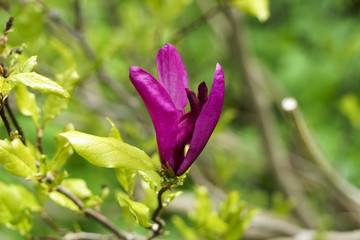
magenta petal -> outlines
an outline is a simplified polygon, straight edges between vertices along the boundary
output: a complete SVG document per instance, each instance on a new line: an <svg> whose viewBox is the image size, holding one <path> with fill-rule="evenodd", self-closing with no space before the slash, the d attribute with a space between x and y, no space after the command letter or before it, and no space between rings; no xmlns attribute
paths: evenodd
<svg viewBox="0 0 360 240"><path fill-rule="evenodd" d="M224 88L225 88L223 71L219 63L218 65L217 63L213 82L209 97L200 114L196 121L193 134L188 151L183 162L182 163L176 173L177 176L181 175L186 172L186 171L199 155L205 146L209 139L219 119L221 112L223 104L224 94Z"/></svg>
<svg viewBox="0 0 360 240"><path fill-rule="evenodd" d="M165 166L167 160L170 166L174 168L173 151L176 140L178 121L177 111L173 102L169 95L163 86L150 74L138 67L130 67L130 72L129 76L131 81L142 98L149 112L153 122L156 133L160 158Z"/></svg>
<svg viewBox="0 0 360 240"><path fill-rule="evenodd" d="M156 61L157 63L157 68L160 82L165 88L169 94L175 106L178 111L178 115L181 116L184 114L184 110L186 106L188 101L187 96L185 89L188 88L188 81L187 72L183 62L179 53L174 46L170 44L166 44L166 46L161 48L158 53Z"/></svg>

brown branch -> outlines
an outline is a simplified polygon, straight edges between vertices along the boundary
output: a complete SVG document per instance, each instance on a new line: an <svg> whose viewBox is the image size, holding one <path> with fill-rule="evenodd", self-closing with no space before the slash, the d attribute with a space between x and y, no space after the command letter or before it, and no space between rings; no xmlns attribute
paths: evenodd
<svg viewBox="0 0 360 240"><path fill-rule="evenodd" d="M12 138L13 132L12 128L11 127L10 123L7 118L5 112L4 113L3 103L0 103L1 104L0 109L1 107L0 111L0 115L7 131L10 138Z"/></svg>
<svg viewBox="0 0 360 240"><path fill-rule="evenodd" d="M84 205L85 204L68 190L68 189L61 185L58 185L55 190L63 194L64 195L77 205L79 209L84 211L84 215L88 217L93 219L112 232L119 238L122 239L129 239L127 235L119 230L117 228L109 219L100 213L94 210L89 208L83 209Z"/></svg>
<svg viewBox="0 0 360 240"><path fill-rule="evenodd" d="M169 186L163 186L157 194L158 207L157 207L153 213L151 220L156 223L151 226L151 228L152 232L148 239L149 240L153 239L158 236L163 235L164 231L163 233L162 227L163 228L165 224L163 220L160 218L161 214L164 209L164 206L162 200L162 194L171 188L171 185L167 185Z"/></svg>
<svg viewBox="0 0 360 240"><path fill-rule="evenodd" d="M81 6L81 0L75 0L74 3L75 20L75 24L74 24L76 31L81 32L83 31L83 20Z"/></svg>
<svg viewBox="0 0 360 240"><path fill-rule="evenodd" d="M297 135L312 161L317 165L318 169L322 175L326 180L332 187L340 197L341 202L344 208L350 211L354 211L357 213L355 215L351 215L353 220L360 225L360 193L359 189L338 173L334 167L330 163L330 162L324 155L317 145L308 128L300 110L296 107L292 109L284 109L290 114L296 129ZM293 101L296 102L294 98Z"/></svg>
<svg viewBox="0 0 360 240"><path fill-rule="evenodd" d="M211 8L208 10L198 18L189 24L183 27L176 32L173 37L171 41L172 44L176 44L184 35L190 32L195 30L200 27L205 23L214 17L219 13L220 13L223 7L222 5L215 5L217 6Z"/></svg>
<svg viewBox="0 0 360 240"><path fill-rule="evenodd" d="M41 210L40 213L41 216L44 221L56 232L62 234L64 234L68 232L67 230L59 228L52 220L52 219L49 218L44 210Z"/></svg>
<svg viewBox="0 0 360 240"><path fill-rule="evenodd" d="M4 104L7 111L8 112L13 124L18 132L18 133L20 136L20 138L24 145L26 145L26 142L24 133L15 116L8 101L8 97L4 100Z"/></svg>
<svg viewBox="0 0 360 240"><path fill-rule="evenodd" d="M274 114L271 109L273 103L266 87L267 85L260 68L249 51L245 39L245 27L242 23L241 19L235 17L231 9L226 9L224 13L232 30L229 40L231 44L235 59L240 65L243 82L247 85L252 103L257 115L258 125L262 134L264 147L268 156L270 165L274 173L278 183L286 194L294 203L294 211L305 226L312 227L317 227L316 218L317 220L316 212L308 202L304 195L304 190L302 185L297 178L291 171L292 168L287 151L283 145L283 139L277 128Z"/></svg>
<svg viewBox="0 0 360 240"><path fill-rule="evenodd" d="M84 232L77 232L75 233L71 232L67 232L63 237L45 236L30 236L30 239L33 240L112 240L117 239L119 238L115 235L103 234Z"/></svg>

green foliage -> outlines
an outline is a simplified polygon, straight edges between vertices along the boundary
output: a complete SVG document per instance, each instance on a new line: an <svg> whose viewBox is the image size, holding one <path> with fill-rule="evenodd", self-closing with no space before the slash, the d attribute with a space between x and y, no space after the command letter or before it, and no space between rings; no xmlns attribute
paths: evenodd
<svg viewBox="0 0 360 240"><path fill-rule="evenodd" d="M71 143L75 151L81 156L94 165L109 168L123 168L139 170L157 170L157 166L145 152L137 148L111 137L100 137L75 131L71 131L60 134L67 138Z"/></svg>
<svg viewBox="0 0 360 240"><path fill-rule="evenodd" d="M85 180L77 178L68 178L70 179L65 179L62 181L62 185L72 192L75 196L81 199L91 197L92 193L91 192L88 188L86 183Z"/></svg>
<svg viewBox="0 0 360 240"><path fill-rule="evenodd" d="M36 101L36 95L28 91L26 86L21 84L17 84L14 89L15 97L18 106L21 113L26 116L31 116L36 126L37 127L38 127L40 116L40 109L37 104Z"/></svg>
<svg viewBox="0 0 360 240"><path fill-rule="evenodd" d="M43 125L47 124L48 122L52 120L61 112L66 108L70 100L65 98L65 99L58 96L52 95L51 95L46 98L43 109ZM75 69L75 67L70 67L72 68L67 69L64 73L56 75L55 79L57 83L61 85L69 94L73 93L75 87L80 79L78 74Z"/></svg>
<svg viewBox="0 0 360 240"><path fill-rule="evenodd" d="M48 78L39 74L35 73L31 72L33 73L19 73L11 74L6 80L13 84L20 83L32 88L33 89L39 91L44 94L54 94L60 97L65 98L70 98L70 94L60 86L60 85Z"/></svg>
<svg viewBox="0 0 360 240"><path fill-rule="evenodd" d="M144 227L148 227L151 226L150 217L150 209L144 204L140 202L132 201L127 195L120 193L117 196L120 206L128 208L135 218L137 223Z"/></svg>
<svg viewBox="0 0 360 240"><path fill-rule="evenodd" d="M235 191L230 192L224 202L220 204L219 212L215 212L211 203L207 189L199 186L195 189L196 195L195 207L193 211L189 213L189 218L192 226L187 226L183 220L177 216L173 217L172 220L175 225L186 239L218 239L235 240L241 238L245 229L249 224L252 217L255 213L257 209L247 209L244 202L240 201L239 193Z"/></svg>
<svg viewBox="0 0 360 240"><path fill-rule="evenodd" d="M16 138L14 140L10 141L6 139L4 140L0 140L0 161L6 170L11 173L18 176L25 177L30 177L34 176L37 172L35 161L35 159L28 148L22 143L20 139Z"/></svg>
<svg viewBox="0 0 360 240"><path fill-rule="evenodd" d="M63 194L59 192L54 191L50 193L49 192L49 197L52 201L61 206L76 212L79 212L80 210L78 206L70 199Z"/></svg>
<svg viewBox="0 0 360 240"><path fill-rule="evenodd" d="M10 228L15 229L19 231L23 234L27 232L32 228L31 217L31 213L39 211L41 208L35 196L24 187L20 185L7 184L0 182L0 224L3 224Z"/></svg>
<svg viewBox="0 0 360 240"><path fill-rule="evenodd" d="M56 148L53 159L52 160L50 164L50 168L52 171L59 172L62 167L64 166L68 159L73 153L73 150L71 145L69 141L64 137L60 135L62 133L55 135L56 143ZM67 124L69 125L66 125L62 132L66 132L69 131L74 130L74 126L71 124Z"/></svg>
<svg viewBox="0 0 360 240"><path fill-rule="evenodd" d="M263 22L267 20L270 16L269 5L269 0L229 0L230 4L235 6L239 9L246 12L248 14L257 17L259 21Z"/></svg>
<svg viewBox="0 0 360 240"><path fill-rule="evenodd" d="M360 126L360 106L359 101L357 96L353 94L349 94L347 95L346 95L340 100L339 105L340 110L349 120L353 128L359 128Z"/></svg>

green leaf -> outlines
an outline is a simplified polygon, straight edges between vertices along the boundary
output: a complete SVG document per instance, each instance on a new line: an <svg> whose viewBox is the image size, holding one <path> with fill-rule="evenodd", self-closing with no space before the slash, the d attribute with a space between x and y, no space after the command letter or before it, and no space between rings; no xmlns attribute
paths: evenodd
<svg viewBox="0 0 360 240"><path fill-rule="evenodd" d="M136 219L136 220L140 225L144 227L148 227L151 226L150 217L150 211L148 207L145 204L138 202L133 201L129 199L127 195L121 193L119 194L118 195L118 200L121 207L128 207L131 212Z"/></svg>
<svg viewBox="0 0 360 240"><path fill-rule="evenodd" d="M90 197L92 194L90 190L87 187L85 180L78 178L71 178L63 180L62 185L66 187L68 189L77 197L81 199Z"/></svg>
<svg viewBox="0 0 360 240"><path fill-rule="evenodd" d="M270 16L269 5L269 0L229 0L229 3L233 5L239 9L246 12L248 14L256 17L262 22L266 21L269 17Z"/></svg>
<svg viewBox="0 0 360 240"><path fill-rule="evenodd" d="M50 165L50 169L56 172L59 172L60 170L64 165L67 161L69 157L73 154L73 150L70 142L64 137L59 134L58 133L55 137L56 141L56 148L55 153ZM63 130L62 132L66 132L74 129L74 127L72 124L68 124Z"/></svg>
<svg viewBox="0 0 360 240"><path fill-rule="evenodd" d="M136 171L131 169L119 168L114 168L116 177L121 185L127 193L130 198L133 194L134 187L136 178Z"/></svg>
<svg viewBox="0 0 360 240"><path fill-rule="evenodd" d="M160 184L161 179L160 175L156 172L151 170L146 170L148 171L140 171L138 172L142 179L144 181L148 183L151 189L156 190L157 190L158 186L160 186L161 182ZM159 164L160 166L160 163Z"/></svg>
<svg viewBox="0 0 360 240"><path fill-rule="evenodd" d="M124 141L122 139L120 133L118 129L110 118L106 118L109 122L111 126L110 133L109 131L108 137L112 137L122 142Z"/></svg>
<svg viewBox="0 0 360 240"><path fill-rule="evenodd" d="M43 109L43 113L44 125L55 118L62 111L67 108L69 101L69 99L60 98L60 97L53 95L51 95L46 98ZM73 93L75 87L80 79L78 74L76 71L75 67L71 67L63 73L55 76L56 82L64 88L69 94Z"/></svg>
<svg viewBox="0 0 360 240"><path fill-rule="evenodd" d="M65 98L70 98L70 94L56 82L44 76L31 72L33 73L19 73L11 75L6 79L7 81L15 83L20 83L32 88L33 89L39 91L43 94L52 94Z"/></svg>
<svg viewBox="0 0 360 240"><path fill-rule="evenodd" d="M0 77L0 91L3 97L3 99L8 96L8 95L13 88L15 84L12 82L6 81L8 80L1 76Z"/></svg>
<svg viewBox="0 0 360 240"><path fill-rule="evenodd" d="M54 191L49 194L50 199L54 201L57 204L64 207L69 209L73 211L79 212L80 209L78 207L74 202L61 193Z"/></svg>
<svg viewBox="0 0 360 240"><path fill-rule="evenodd" d="M124 168L138 170L156 170L158 167L144 151L111 137L100 137L76 131L71 131L60 134L67 138L71 143L75 151L81 156L94 165L101 167L112 168Z"/></svg>
<svg viewBox="0 0 360 240"><path fill-rule="evenodd" d="M17 84L14 89L16 103L17 103L18 108L23 115L27 116L31 116L34 122L36 127L38 127L38 124L40 116L40 109L38 106L36 102L36 95L28 91L25 85L21 84Z"/></svg>
<svg viewBox="0 0 360 240"><path fill-rule="evenodd" d="M16 65L10 75L18 74L19 73L28 73L32 71L33 70L37 63L37 56L33 56L23 62Z"/></svg>
<svg viewBox="0 0 360 240"><path fill-rule="evenodd" d="M188 226L186 224L179 216L175 215L171 218L171 220L176 227L180 232L181 234L184 238L185 239L191 240L195 240L199 239L197 232L196 233L195 229L191 228Z"/></svg>
<svg viewBox="0 0 360 240"><path fill-rule="evenodd" d="M354 128L359 128L360 126L360 106L358 98L355 94L346 94L340 101L339 106L340 110L349 120L351 124Z"/></svg>
<svg viewBox="0 0 360 240"><path fill-rule="evenodd" d="M6 140L0 140L0 161L3 165L6 170L11 173L18 176L25 177L30 177L36 174L37 170L36 168L35 159L32 155L30 150L22 143L20 139L17 138L12 141Z"/></svg>
<svg viewBox="0 0 360 240"><path fill-rule="evenodd" d="M152 211L156 209L158 206L158 204L156 190L152 189L149 184L142 179L141 180L140 182L143 189L144 196L141 201L143 203Z"/></svg>
<svg viewBox="0 0 360 240"><path fill-rule="evenodd" d="M232 216L240 216L241 212L244 208L244 204L239 204L240 202L240 196L238 192L236 191L230 191L232 192L228 193L227 197L224 202L220 204L220 215L223 220L228 221L230 220Z"/></svg>
<svg viewBox="0 0 360 240"><path fill-rule="evenodd" d="M30 212L39 211L41 208L37 200L33 194L21 185L8 185L0 182L0 224L3 224L10 228L19 230L21 232L29 232L32 226L30 219L31 217Z"/></svg>
<svg viewBox="0 0 360 240"><path fill-rule="evenodd" d="M166 191L163 195L163 204L167 206L177 197L183 193L183 191L176 191L174 192L170 191Z"/></svg>

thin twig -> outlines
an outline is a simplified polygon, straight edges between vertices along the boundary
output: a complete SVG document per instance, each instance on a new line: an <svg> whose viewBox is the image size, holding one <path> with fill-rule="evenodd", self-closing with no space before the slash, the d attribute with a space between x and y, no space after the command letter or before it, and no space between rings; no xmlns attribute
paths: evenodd
<svg viewBox="0 0 360 240"><path fill-rule="evenodd" d="M117 229L117 227L106 217L100 213L94 210L89 208L83 209L84 205L85 204L68 190L68 189L61 185L57 186L56 190L64 195L77 205L80 210L84 210L84 215L95 220L109 230L115 234L118 238L123 239L128 239L128 236L124 233Z"/></svg>
<svg viewBox="0 0 360 240"><path fill-rule="evenodd" d="M172 185L168 185L161 188L159 192L157 194L158 207L155 210L153 214L151 220L156 223L152 225L151 228L152 232L148 239L150 240L154 238L163 234L163 230L162 229L164 225L165 225L163 220L160 218L161 214L164 209L164 204L163 206L162 197L163 193L170 189Z"/></svg>
<svg viewBox="0 0 360 240"><path fill-rule="evenodd" d="M175 44L184 37L183 36L191 31L193 31L200 27L210 19L211 19L217 15L219 13L220 13L223 7L222 5L215 5L217 6L211 8L208 10L198 18L189 24L183 27L174 34L174 36L171 41L172 44Z"/></svg>
<svg viewBox="0 0 360 240"><path fill-rule="evenodd" d="M64 234L68 232L67 230L59 228L52 220L52 219L49 218L44 210L41 210L40 213L41 216L44 221L56 232L62 234Z"/></svg>
<svg viewBox="0 0 360 240"><path fill-rule="evenodd" d="M39 150L41 154L44 154L44 151L42 147L42 142L43 132L43 128L37 128L37 134L36 138L37 136L36 145L37 149Z"/></svg>
<svg viewBox="0 0 360 240"><path fill-rule="evenodd" d="M83 31L83 20L81 8L81 1L79 0L75 0L74 3L75 19L75 24L74 24L76 31L81 32Z"/></svg>
<svg viewBox="0 0 360 240"><path fill-rule="evenodd" d="M329 161L324 155L315 142L314 138L313 138L299 109L297 108L291 111L288 111L291 115L296 128L297 133L305 149L309 154L314 163L318 166L318 168L321 173L325 178L333 187L337 193L342 196L341 202L344 207L350 211L354 211L357 213L355 215L351 215L353 220L360 224L360 218L359 220L360 210L360 193L359 189L348 181L341 175L337 172L335 168L331 165Z"/></svg>
<svg viewBox="0 0 360 240"><path fill-rule="evenodd" d="M4 111L3 105L1 103L0 109L1 107L0 111L0 115L4 123L6 129L10 138L12 138L13 132L13 131L11 127L10 123L7 118Z"/></svg>
<svg viewBox="0 0 360 240"><path fill-rule="evenodd" d="M18 133L20 136L20 138L24 145L26 145L26 141L25 138L24 133L21 127L16 119L15 115L13 113L10 105L8 101L8 98L6 98L4 102L5 107L7 111L8 112L13 124L18 132Z"/></svg>

